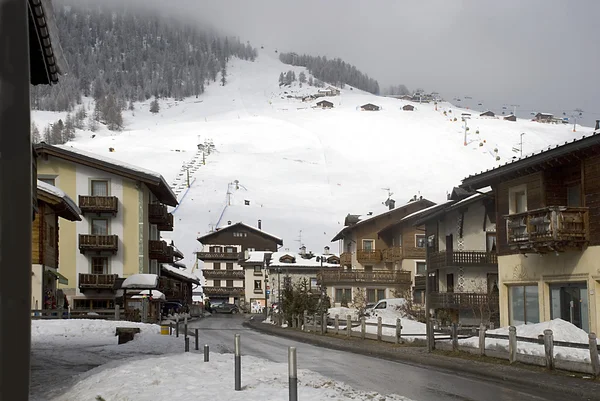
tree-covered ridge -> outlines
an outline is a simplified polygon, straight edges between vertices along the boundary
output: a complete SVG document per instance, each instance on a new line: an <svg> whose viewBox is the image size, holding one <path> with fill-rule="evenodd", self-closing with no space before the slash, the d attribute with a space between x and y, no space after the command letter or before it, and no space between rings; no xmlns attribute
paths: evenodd
<svg viewBox="0 0 600 401"><path fill-rule="evenodd" d="M254 60L257 54L254 48L233 38L224 38L169 18L134 13L124 6L119 10L105 8L101 4L92 6L72 6L57 1L54 5L61 43L68 65L67 75L62 76L59 85L51 87L41 86L32 88L32 108L56 111L73 110L74 106L80 103L82 96L93 96L96 100L103 99L109 94L114 96L117 103L123 107L130 101L143 101L155 96L180 99L201 94L210 81L215 82L219 73L226 77L227 60L233 56L247 60ZM221 84L226 82L222 77Z"/></svg>
<svg viewBox="0 0 600 401"><path fill-rule="evenodd" d="M279 58L282 62L290 65L306 67L311 74L316 78L320 80L342 88L347 84L362 90L375 94L379 94L379 86L378 82L367 75L361 72L354 66L345 62L339 58L332 59L330 60L323 56L299 55L295 53L280 53Z"/></svg>

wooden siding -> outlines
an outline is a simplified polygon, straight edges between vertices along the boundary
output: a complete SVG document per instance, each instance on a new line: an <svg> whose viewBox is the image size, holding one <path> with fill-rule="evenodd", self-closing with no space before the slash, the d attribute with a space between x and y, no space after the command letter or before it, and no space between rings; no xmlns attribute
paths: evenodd
<svg viewBox="0 0 600 401"><path fill-rule="evenodd" d="M511 251L508 246L507 242L506 219L502 216L509 215L509 188L516 186L525 184L527 192L527 209L537 209L545 206L544 202L545 198L543 192L543 174L539 172L512 180L500 183L494 190L496 197L497 225L496 224L497 236L498 255L505 255L519 252Z"/></svg>
<svg viewBox="0 0 600 401"><path fill-rule="evenodd" d="M43 248L42 243L43 239L42 222L41 216L43 215L45 208L45 204L38 202L38 211L35 215L35 218L32 224L32 264L42 264L43 252Z"/></svg>
<svg viewBox="0 0 600 401"><path fill-rule="evenodd" d="M277 243L275 240L264 237L244 227L236 227L229 230L222 229L223 231L217 233L209 238L202 241L202 244L207 245L213 244L218 245L241 245L243 253L249 248L253 248L258 251L277 251ZM234 232L239 233L246 233L246 237L241 237L233 236Z"/></svg>
<svg viewBox="0 0 600 401"><path fill-rule="evenodd" d="M600 155L598 155L585 159L583 169L584 206L589 209L589 225L590 245L600 245Z"/></svg>
<svg viewBox="0 0 600 401"><path fill-rule="evenodd" d="M544 186L546 202L545 201L545 206L567 206L567 185L575 185L581 183L581 163L576 163L571 166L563 166L559 168L544 171Z"/></svg>
<svg viewBox="0 0 600 401"><path fill-rule="evenodd" d="M58 245L59 241L58 236L58 217L52 207L42 201L38 201L38 211L32 224L32 264L42 264L49 267L58 268Z"/></svg>

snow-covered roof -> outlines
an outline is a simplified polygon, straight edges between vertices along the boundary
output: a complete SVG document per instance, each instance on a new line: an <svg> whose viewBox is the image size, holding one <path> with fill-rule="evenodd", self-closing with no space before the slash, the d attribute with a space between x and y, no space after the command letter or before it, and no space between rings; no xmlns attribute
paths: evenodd
<svg viewBox="0 0 600 401"><path fill-rule="evenodd" d="M452 200L449 200L445 202L440 204L433 205L429 207L420 210L412 213L402 218L401 221L405 221L423 214L434 209L453 202Z"/></svg>
<svg viewBox="0 0 600 401"><path fill-rule="evenodd" d="M179 269L170 265L166 264L162 264L162 269L180 277L186 280L189 280L197 284L199 284L200 283L198 277L194 274L185 270Z"/></svg>
<svg viewBox="0 0 600 401"><path fill-rule="evenodd" d="M268 251L249 251L248 254L248 258L243 262L248 263L260 263L264 262L265 253L266 254L271 254L274 252Z"/></svg>
<svg viewBox="0 0 600 401"><path fill-rule="evenodd" d="M200 242L204 239L208 238L215 235L220 232L236 228L243 227L260 235L266 236L270 237L275 240L282 246L283 240L275 235L270 234L266 232L261 229L256 228L243 223L244 222L238 222L230 225L226 223L214 231L204 235L196 239Z"/></svg>
<svg viewBox="0 0 600 401"><path fill-rule="evenodd" d="M81 221L81 211L72 199L64 192L58 188L54 186L39 180L37 180L37 190L53 196L59 198L64 205L67 210L67 214L61 214L61 217L67 218L72 221Z"/></svg>
<svg viewBox="0 0 600 401"><path fill-rule="evenodd" d="M287 252L274 252L271 257L270 267L299 267L314 268L323 266L324 267L340 267L339 263L337 264L330 263L324 262L322 265L320 261L317 261L317 257L323 257L326 259L333 257L339 258L339 254L331 253L327 255L325 254L315 254L312 258L308 259L302 258L302 254L294 252ZM285 256L289 256L294 259L294 263L288 262L281 262L280 259Z"/></svg>
<svg viewBox="0 0 600 401"><path fill-rule="evenodd" d="M453 205L451 207L453 208L463 204L468 203L474 200L485 196L488 194L493 192L491 187L487 187L482 189L481 189L476 193L468 197L457 202Z"/></svg>
<svg viewBox="0 0 600 401"><path fill-rule="evenodd" d="M127 277L122 284L120 288L127 289L155 289L158 285L158 275L154 274L134 274L134 275Z"/></svg>
<svg viewBox="0 0 600 401"><path fill-rule="evenodd" d="M150 295L150 291L152 291L152 298L155 299L160 299L164 300L166 299L165 294L157 290L143 290L137 295L132 296L131 298L136 299L143 298L146 296Z"/></svg>

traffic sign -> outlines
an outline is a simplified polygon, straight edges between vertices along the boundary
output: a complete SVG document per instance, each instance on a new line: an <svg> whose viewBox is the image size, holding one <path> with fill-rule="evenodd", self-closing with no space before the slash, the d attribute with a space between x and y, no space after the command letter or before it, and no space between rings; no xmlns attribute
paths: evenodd
<svg viewBox="0 0 600 401"><path fill-rule="evenodd" d="M267 290L266 293L268 296L270 294L270 290Z"/></svg>

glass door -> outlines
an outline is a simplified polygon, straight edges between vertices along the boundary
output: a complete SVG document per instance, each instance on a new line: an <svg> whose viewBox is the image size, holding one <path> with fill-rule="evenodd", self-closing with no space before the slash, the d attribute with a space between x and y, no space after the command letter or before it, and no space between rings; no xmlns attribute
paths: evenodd
<svg viewBox="0 0 600 401"><path fill-rule="evenodd" d="M569 322L589 333L589 322L588 317L589 313L589 309L586 283L561 283L550 286L551 319L559 318Z"/></svg>

